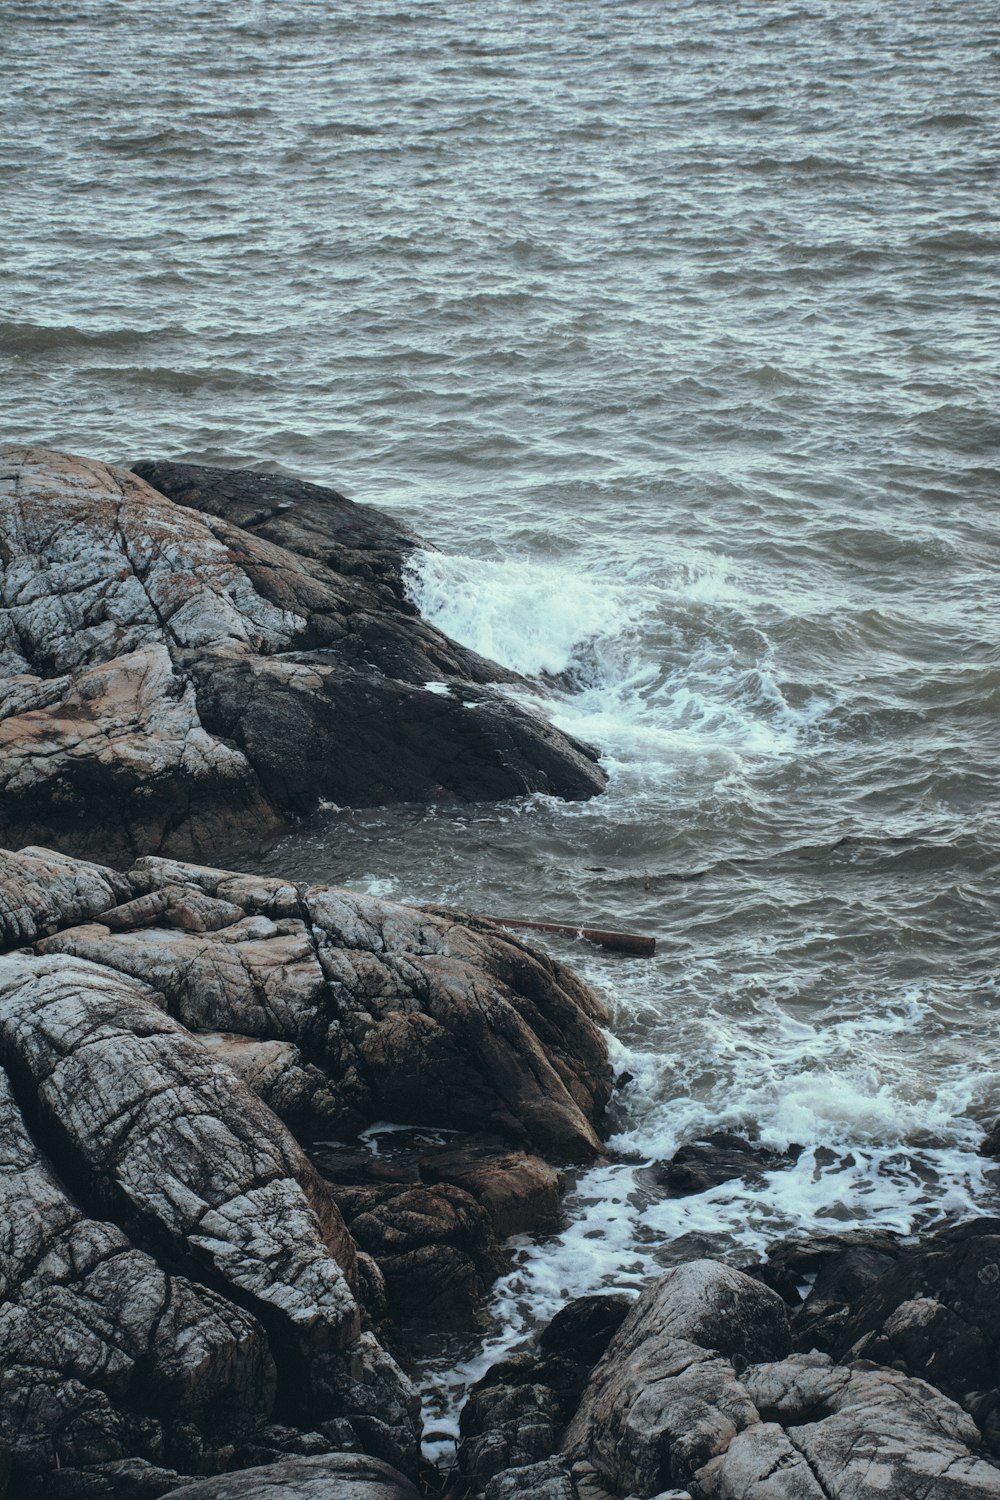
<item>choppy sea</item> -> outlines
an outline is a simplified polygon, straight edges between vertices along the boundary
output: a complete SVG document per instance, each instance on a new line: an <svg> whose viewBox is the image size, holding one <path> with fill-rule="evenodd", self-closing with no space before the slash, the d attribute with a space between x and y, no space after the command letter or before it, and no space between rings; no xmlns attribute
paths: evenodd
<svg viewBox="0 0 1000 1500"><path fill-rule="evenodd" d="M612 1144L631 1159L577 1177L563 1235L516 1244L485 1344L444 1349L430 1374L431 1450L447 1437L463 1382L570 1296L606 1285L634 1287L692 1247L752 1254L778 1234L873 1224L905 1230L1000 1204L995 1170L975 1152L984 1125L1000 1113L998 500L1000 292L1000 18L989 0L732 0L495 0L488 8L447 0L170 0L2 0L0 390L4 435L127 463L157 457L261 468L324 482L406 518L433 544L412 567L411 595L446 632L537 680L536 703L559 724L600 747L611 783L598 800L324 811L275 850L268 867L410 900L638 930L658 937L655 960L624 959L552 940L609 1000L616 1069L631 1076L613 1107ZM688 1199L664 1200L646 1166L718 1126L805 1149L794 1166Z"/></svg>

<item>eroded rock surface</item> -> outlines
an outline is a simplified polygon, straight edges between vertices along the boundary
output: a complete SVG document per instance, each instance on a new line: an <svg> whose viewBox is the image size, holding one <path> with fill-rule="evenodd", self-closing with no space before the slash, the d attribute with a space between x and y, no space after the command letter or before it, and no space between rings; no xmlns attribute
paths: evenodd
<svg viewBox="0 0 1000 1500"><path fill-rule="evenodd" d="M418 1500L418 1491L405 1477L388 1465L364 1455L334 1453L328 1456L299 1458L201 1481L173 1491L175 1500Z"/></svg>
<svg viewBox="0 0 1000 1500"><path fill-rule="evenodd" d="M796 1355L780 1363L755 1367L744 1372L743 1383L761 1418L735 1435L726 1451L697 1473L690 1488L697 1500L916 1500L983 1500L1000 1495L1000 1470L975 1453L981 1438L977 1428L965 1412L926 1383L864 1362L846 1366L833 1364L827 1355Z"/></svg>
<svg viewBox="0 0 1000 1500"><path fill-rule="evenodd" d="M405 908L344 891L291 884L146 857L127 874L132 900L39 942L41 953L74 955L149 985L162 995L171 1014L260 1087L267 1102L294 1125L354 1130L377 1119L488 1131L559 1158L588 1158L600 1149L595 1126L610 1092L610 1073L598 1024L605 1016L594 995L564 968L487 923L474 923L456 913ZM250 1043L283 1044L254 1050Z"/></svg>
<svg viewBox="0 0 1000 1500"><path fill-rule="evenodd" d="M777 1294L734 1269L702 1259L673 1269L640 1296L596 1368L564 1439L564 1450L573 1461L589 1461L614 1493L652 1495L671 1485L685 1484L698 1468L727 1449L735 1434L758 1420L757 1412L735 1368L757 1358L787 1354L791 1342L784 1305Z"/></svg>
<svg viewBox="0 0 1000 1500"><path fill-rule="evenodd" d="M123 874L41 848L0 855L0 917L7 954L0 958L0 1193L7 1193L0 1250L0 1475L9 1461L15 1495L116 1500L167 1493L191 1475L353 1448L413 1471L419 1400L376 1332L389 1312L441 1323L454 1306L468 1315L501 1265L500 1237L513 1226L551 1225L558 1211L556 1169L510 1140L585 1159L598 1150L596 1124L610 1084L596 998L567 972L488 924L464 925L457 914L409 910L342 893L147 857ZM492 1136L416 1154L413 1180L326 1181L277 1115L308 1133L395 1115L403 1123L488 1126ZM458 1293L463 1276L474 1286L464 1305Z"/></svg>
<svg viewBox="0 0 1000 1500"><path fill-rule="evenodd" d="M13 1142L11 1169L30 1191L34 1209L24 1224L13 1210L1 1267L8 1294L1 1328L4 1365L3 1426L17 1474L137 1457L195 1468L229 1461L219 1434L239 1435L268 1417L276 1400L302 1417L341 1421L360 1444L407 1464L415 1455L417 1398L392 1359L361 1327L361 1312L350 1285L356 1278L356 1249L329 1190L285 1127L239 1079L162 1009L161 995L136 981L77 958L19 953L0 960L0 1058L12 1083L3 1140ZM46 1159L39 1157L31 1136L45 1143Z"/></svg>
<svg viewBox="0 0 1000 1500"><path fill-rule="evenodd" d="M512 675L456 645L422 621L403 596L401 564L414 539L389 520L320 488L272 477L175 465L144 466L160 490L128 470L33 447L0 449L0 837L13 844L37 840L121 860L150 850L188 856L247 848L326 797L345 806L453 795L470 799L514 796L534 790L581 798L601 790L605 781L592 752L485 686Z"/></svg>

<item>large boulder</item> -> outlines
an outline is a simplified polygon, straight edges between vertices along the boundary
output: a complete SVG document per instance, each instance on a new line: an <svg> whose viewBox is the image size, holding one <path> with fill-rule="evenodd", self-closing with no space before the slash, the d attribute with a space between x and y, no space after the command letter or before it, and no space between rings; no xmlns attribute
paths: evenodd
<svg viewBox="0 0 1000 1500"><path fill-rule="evenodd" d="M189 1476L357 1449L412 1473L416 1461L419 1400L385 1346L390 1311L411 1322L467 1319L502 1262L499 1239L513 1227L552 1227L557 1214L558 1172L523 1146L588 1160L600 1147L595 1127L611 1084L596 998L572 974L487 923L464 923L458 914L402 908L347 893L146 857L124 873L35 847L0 858L0 1041L0 1495L8 1471L17 1500L135 1500L167 1493ZM400 1177L360 1171L361 1146L341 1152L349 1181L327 1181L291 1133L354 1129L390 1115L405 1124L478 1127L480 1134L436 1151L424 1144Z"/></svg>
<svg viewBox="0 0 1000 1500"><path fill-rule="evenodd" d="M566 1159L590 1159L600 1149L595 1127L610 1093L610 1071L599 1025L606 1015L593 993L567 970L491 924L436 910L411 909L334 888L304 886L146 857L127 872L128 900L38 942L40 953L72 955L155 988L175 1017L260 1089L267 1102L297 1127L354 1130L377 1119L489 1131L515 1144ZM30 850L0 858L12 885L22 862L31 880L50 857L45 851ZM47 907L33 918L19 916L15 932L41 920L54 924ZM487 1190L483 1173L463 1162L457 1170ZM494 1181L496 1209L501 1214L502 1186Z"/></svg>
<svg viewBox="0 0 1000 1500"><path fill-rule="evenodd" d="M736 1434L760 1419L737 1371L749 1363L788 1354L790 1337L784 1304L774 1292L736 1270L708 1259L676 1266L640 1296L595 1369L562 1445L570 1460L589 1462L612 1493L652 1495L670 1485L686 1484L696 1470L727 1448Z"/></svg>
<svg viewBox="0 0 1000 1500"><path fill-rule="evenodd" d="M967 1411L926 1382L864 1360L837 1365L826 1353L788 1354L789 1329L778 1294L734 1270L712 1261L694 1261L675 1268L641 1295L596 1369L560 1446L581 1500L688 1494L692 1500L915 1500L993 1500L1000 1495L1000 1469L981 1456L982 1435Z"/></svg>
<svg viewBox="0 0 1000 1500"><path fill-rule="evenodd" d="M745 1370L742 1383L761 1418L734 1435L725 1452L710 1461L691 1479L691 1494L698 1500L916 1500L991 1500L1000 1495L1000 1470L976 1454L981 1434L964 1411L924 1382L863 1362L846 1366L833 1364L827 1355L801 1355Z"/></svg>
<svg viewBox="0 0 1000 1500"><path fill-rule="evenodd" d="M165 464L143 466L157 488L131 471L35 447L0 449L0 837L15 844L41 839L70 852L95 852L119 861L149 851L187 856L250 848L323 799L350 806L435 797L502 798L539 790L566 797L589 797L605 785L594 754L487 686L513 675L454 644L421 619L404 597L401 568L414 540L402 527L327 490L274 477Z"/></svg>

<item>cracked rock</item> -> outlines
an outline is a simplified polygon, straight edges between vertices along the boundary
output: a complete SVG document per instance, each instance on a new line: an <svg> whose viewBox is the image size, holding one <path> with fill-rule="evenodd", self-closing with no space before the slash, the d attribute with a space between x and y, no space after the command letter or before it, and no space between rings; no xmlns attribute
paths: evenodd
<svg viewBox="0 0 1000 1500"><path fill-rule="evenodd" d="M38 448L11 445L0 452L0 837L13 844L43 840L71 853L94 852L122 861L150 851L187 856L254 848L323 799L360 806L449 795L472 800L542 791L574 799L592 796L605 786L595 754L488 686L523 680L450 641L421 618L405 598L402 567L417 541L387 518L322 488L276 477L168 464L139 465L144 474ZM451 690L426 692L428 682Z"/></svg>
<svg viewBox="0 0 1000 1500"><path fill-rule="evenodd" d="M484 1131L564 1159L592 1159L600 1149L595 1127L610 1094L610 1072L599 1026L605 1013L594 995L570 971L490 924L440 910L413 909L332 888L302 886L146 857L125 877L144 906L140 928L122 931L119 903L114 928L100 919L61 931L39 944L44 953L76 956L155 988L177 1019L260 1088L267 1102L298 1128L357 1130L377 1119ZM521 1183L505 1192L499 1168L487 1179L475 1163L457 1164L464 1181L488 1198L499 1223L515 1224L533 1191L538 1209L554 1210L551 1176L512 1159L507 1175ZM239 909L240 920L214 931L167 925L181 908L194 910L207 897L214 909ZM172 893L160 913L149 918L149 901L163 889ZM253 1050L254 1043L288 1044L284 1050Z"/></svg>
<svg viewBox="0 0 1000 1500"><path fill-rule="evenodd" d="M777 1294L739 1272L713 1261L701 1260L675 1267L640 1296L596 1367L563 1441L563 1451L574 1461L590 1462L610 1491L650 1496L670 1485L686 1485L695 1471L727 1448L737 1433L760 1418L733 1365L787 1353L790 1343L785 1307Z"/></svg>

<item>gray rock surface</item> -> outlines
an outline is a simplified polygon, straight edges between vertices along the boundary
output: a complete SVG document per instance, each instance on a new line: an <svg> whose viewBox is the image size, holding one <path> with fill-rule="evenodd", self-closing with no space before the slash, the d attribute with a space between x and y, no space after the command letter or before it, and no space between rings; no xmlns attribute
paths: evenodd
<svg viewBox="0 0 1000 1500"><path fill-rule="evenodd" d="M787 1360L746 1370L743 1381L762 1418L735 1435L727 1451L698 1472L690 1488L698 1500L918 1500L985 1500L1000 1494L1000 1470L976 1454L980 1433L965 1412L926 1383L864 1362L837 1366L825 1355L796 1355Z"/></svg>
<svg viewBox="0 0 1000 1500"><path fill-rule="evenodd" d="M511 676L435 632L402 597L401 560L412 543L394 523L317 487L262 476L168 465L152 466L157 483L184 497L180 505L128 470L37 448L0 449L0 839L15 844L36 840L121 861L147 851L194 855L251 848L323 797L348 806L449 795L472 799L515 796L533 790L584 798L601 790L605 780L591 752L485 685ZM427 682L450 689L428 693Z"/></svg>
<svg viewBox="0 0 1000 1500"><path fill-rule="evenodd" d="M778 1295L740 1272L704 1259L674 1268L641 1295L598 1364L562 1443L570 1460L590 1462L613 1493L651 1495L671 1485L685 1485L697 1469L725 1450L738 1432L760 1419L733 1365L787 1354L791 1342L784 1305Z"/></svg>
<svg viewBox="0 0 1000 1500"><path fill-rule="evenodd" d="M290 884L146 857L126 877L134 899L42 941L40 951L74 955L154 987L183 1026L208 1038L284 1117L299 1127L356 1129L377 1119L489 1131L558 1157L586 1159L600 1150L595 1125L610 1094L610 1072L599 1026L605 1015L594 994L568 971L492 925L438 910L410 909L340 890ZM251 1042L284 1043L283 1049L248 1050Z"/></svg>
<svg viewBox="0 0 1000 1500"><path fill-rule="evenodd" d="M329 1455L293 1459L193 1483L172 1491L172 1500L418 1500L418 1492L406 1478L388 1465L364 1455L336 1453Z"/></svg>
<svg viewBox="0 0 1000 1500"><path fill-rule="evenodd" d="M990 1500L1000 1494L1000 1468L982 1456L982 1435L967 1411L926 1382L864 1360L838 1365L825 1353L787 1355L789 1337L782 1304L775 1293L728 1267L705 1261L679 1266L642 1294L597 1368L559 1448L571 1471L579 1500L653 1496L675 1485L696 1500ZM760 1357L767 1348L785 1357Z"/></svg>
<svg viewBox="0 0 1000 1500"><path fill-rule="evenodd" d="M340 1422L359 1444L406 1466L415 1462L418 1402L410 1383L362 1323L352 1287L357 1253L329 1190L285 1127L238 1078L163 1010L162 996L139 982L78 958L19 953L0 959L0 1059L11 1082L2 1095L3 1189L9 1196L0 1251L2 1384L0 1388L0 1444L20 1485L59 1468L65 1494L127 1493L131 1479L92 1471L130 1458L180 1472L228 1465L238 1442L268 1420L276 1399L292 1414Z"/></svg>
<svg viewBox="0 0 1000 1500"><path fill-rule="evenodd" d="M484 922L468 927L453 913L411 911L343 893L145 857L124 874L37 847L0 855L0 903L7 954L0 958L0 1350L0 1466L10 1463L15 1495L123 1500L166 1493L188 1475L356 1448L411 1472L416 1459L418 1397L362 1313L377 1321L409 1299L438 1314L456 1298L457 1271L476 1279L477 1297L500 1266L500 1228L555 1212L557 1176L552 1166L496 1140L427 1154L427 1180L394 1182L331 1184L321 1176L274 1110L311 1129L387 1115L453 1126L454 1114L586 1159L599 1147L594 1124L610 1085L596 999L571 974ZM348 1199L360 1251L336 1203Z"/></svg>
<svg viewBox="0 0 1000 1500"><path fill-rule="evenodd" d="M0 1445L21 1487L54 1469L117 1463L133 1456L153 1465L165 1457L189 1457L188 1429L210 1414L215 1444L223 1446L254 1421L266 1419L273 1403L277 1375L262 1325L255 1317L207 1286L167 1272L111 1222L88 1216L66 1189L30 1134L6 1072L0 1069Z"/></svg>

